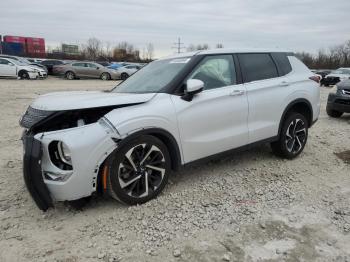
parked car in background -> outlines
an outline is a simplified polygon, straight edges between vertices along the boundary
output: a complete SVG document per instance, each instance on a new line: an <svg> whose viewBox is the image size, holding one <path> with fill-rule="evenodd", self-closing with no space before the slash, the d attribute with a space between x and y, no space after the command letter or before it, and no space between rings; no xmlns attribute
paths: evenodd
<svg viewBox="0 0 350 262"><path fill-rule="evenodd" d="M37 79L39 76L39 69L22 62L8 58L0 57L0 76L3 77L13 77L23 79Z"/></svg>
<svg viewBox="0 0 350 262"><path fill-rule="evenodd" d="M123 65L119 63L114 63L116 62L112 63L108 66L107 67L111 69L117 69L121 67L123 67Z"/></svg>
<svg viewBox="0 0 350 262"><path fill-rule="evenodd" d="M2 57L11 59L22 62L23 63L33 66L39 69L44 70L46 71L46 75L47 73L46 67L42 65L41 64L36 62L32 62L25 58L16 56L2 55L0 55L0 57Z"/></svg>
<svg viewBox="0 0 350 262"><path fill-rule="evenodd" d="M124 80L126 79L133 74L138 71L141 67L140 65L128 65L126 66L120 67L115 70L117 72L119 79Z"/></svg>
<svg viewBox="0 0 350 262"><path fill-rule="evenodd" d="M331 72L331 73L326 76L323 82L324 85L327 86L334 85L341 81L348 79L350 79L350 68L339 68L339 69L332 71Z"/></svg>
<svg viewBox="0 0 350 262"><path fill-rule="evenodd" d="M99 64L94 62L86 62L81 61L69 63L54 67L55 73L63 76L67 79L71 80L79 78L99 78L103 80L108 80L112 79L114 80L119 79L119 75L116 70L110 69Z"/></svg>
<svg viewBox="0 0 350 262"><path fill-rule="evenodd" d="M95 62L105 67L107 67L111 65L108 61L97 61Z"/></svg>
<svg viewBox="0 0 350 262"><path fill-rule="evenodd" d="M327 106L326 108L327 114L331 117L337 118L342 116L344 112L345 113L350 113L350 80L348 79L338 83L338 84L334 86L328 96Z"/></svg>
<svg viewBox="0 0 350 262"><path fill-rule="evenodd" d="M48 74L52 75L53 73L53 67L56 65L60 65L64 64L64 62L60 60L45 60L40 63L47 68Z"/></svg>
<svg viewBox="0 0 350 262"><path fill-rule="evenodd" d="M24 155L23 173L27 188L40 209L46 210L57 201L72 201L89 196L96 192L107 194L116 199L130 205L142 204L159 195L165 186L172 170L177 170L182 166L198 160L229 153L263 143L271 143L272 150L277 156L289 159L296 158L303 150L307 142L309 129L320 116L320 96L319 79L299 59L289 52L249 49L242 50L230 49L219 49L186 53L154 61L109 92L96 91L66 92L46 94L37 98L26 111L20 122L25 131L23 135Z"/></svg>

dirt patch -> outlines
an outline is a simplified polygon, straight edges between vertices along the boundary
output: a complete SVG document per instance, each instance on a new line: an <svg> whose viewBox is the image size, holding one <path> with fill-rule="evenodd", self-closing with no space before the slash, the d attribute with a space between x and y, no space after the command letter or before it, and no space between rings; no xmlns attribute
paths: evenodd
<svg viewBox="0 0 350 262"><path fill-rule="evenodd" d="M345 163L350 164L350 150L347 150L342 152L336 153L335 154L336 156L345 162Z"/></svg>

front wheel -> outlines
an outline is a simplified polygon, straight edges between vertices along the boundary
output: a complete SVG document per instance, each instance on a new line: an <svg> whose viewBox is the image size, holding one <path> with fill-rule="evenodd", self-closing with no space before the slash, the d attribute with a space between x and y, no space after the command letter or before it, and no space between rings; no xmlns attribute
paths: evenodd
<svg viewBox="0 0 350 262"><path fill-rule="evenodd" d="M20 79L29 79L30 78L28 72L26 71L21 71L19 74Z"/></svg>
<svg viewBox="0 0 350 262"><path fill-rule="evenodd" d="M308 133L308 122L304 115L299 113L293 112L288 114L283 123L281 131L279 140L272 143L271 144L272 151L278 156L289 159L292 159L298 156L303 150L307 141Z"/></svg>
<svg viewBox="0 0 350 262"><path fill-rule="evenodd" d="M162 141L155 137L147 135L138 137L117 149L112 157L108 179L108 192L112 197L125 203L131 205L144 203L157 196L164 188L167 182L170 170L170 156L167 148Z"/></svg>

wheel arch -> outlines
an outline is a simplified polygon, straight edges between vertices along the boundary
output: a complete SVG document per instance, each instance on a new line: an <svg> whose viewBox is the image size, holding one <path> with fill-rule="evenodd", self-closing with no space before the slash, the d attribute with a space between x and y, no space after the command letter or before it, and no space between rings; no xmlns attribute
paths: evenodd
<svg viewBox="0 0 350 262"><path fill-rule="evenodd" d="M25 69L20 69L17 74L19 76L24 72L28 73L29 72Z"/></svg>
<svg viewBox="0 0 350 262"><path fill-rule="evenodd" d="M170 155L171 161L171 166L172 170L176 171L177 169L178 171L181 166L181 155L179 146L175 138L171 133L166 130L161 128L152 127L150 128L146 128L135 132L129 135L123 139L117 142L119 147L127 143L131 140L139 136L144 135L150 135L155 137L161 140L165 145L168 149Z"/></svg>
<svg viewBox="0 0 350 262"><path fill-rule="evenodd" d="M313 123L313 109L311 104L307 99L303 98L299 98L299 99L294 100L288 104L283 113L280 120L278 132L278 138L280 135L283 124L283 122L288 114L288 113L293 111L304 115L306 118L308 122L308 127L311 127Z"/></svg>

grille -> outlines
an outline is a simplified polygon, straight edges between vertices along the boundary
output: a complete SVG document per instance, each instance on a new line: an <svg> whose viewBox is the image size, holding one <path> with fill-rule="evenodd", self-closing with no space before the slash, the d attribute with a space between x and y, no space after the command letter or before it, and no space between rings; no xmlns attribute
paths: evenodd
<svg viewBox="0 0 350 262"><path fill-rule="evenodd" d="M53 111L50 111L40 110L30 107L29 106L27 110L20 121L20 125L25 128L30 128L35 124L47 117L53 113Z"/></svg>
<svg viewBox="0 0 350 262"><path fill-rule="evenodd" d="M337 99L336 98L335 103L346 105L350 105L350 100Z"/></svg>
<svg viewBox="0 0 350 262"><path fill-rule="evenodd" d="M330 81L339 82L340 80L340 78L338 77L332 77L330 76L325 78Z"/></svg>

